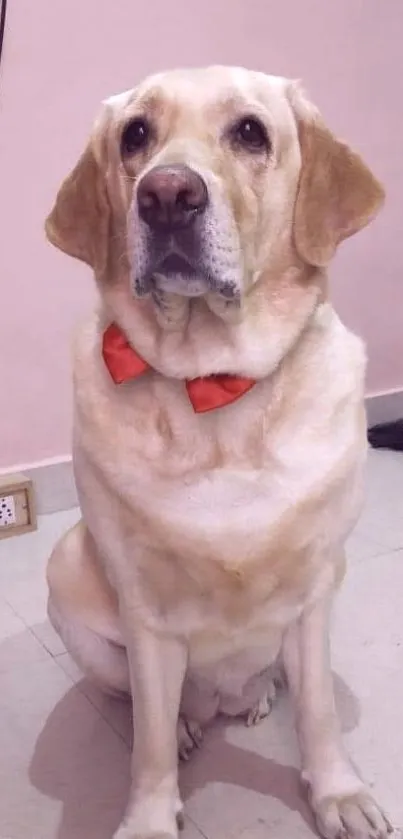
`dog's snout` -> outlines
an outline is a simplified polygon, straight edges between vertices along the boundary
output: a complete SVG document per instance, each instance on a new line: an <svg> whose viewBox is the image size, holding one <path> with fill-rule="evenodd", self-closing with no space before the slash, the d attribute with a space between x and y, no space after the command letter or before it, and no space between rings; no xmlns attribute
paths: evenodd
<svg viewBox="0 0 403 839"><path fill-rule="evenodd" d="M179 166L159 166L152 169L143 177L138 186L137 197L139 216L154 230L162 230L167 232L189 226L197 216L204 212L208 202L208 191L205 183L199 174L189 167L184 165Z"/></svg>

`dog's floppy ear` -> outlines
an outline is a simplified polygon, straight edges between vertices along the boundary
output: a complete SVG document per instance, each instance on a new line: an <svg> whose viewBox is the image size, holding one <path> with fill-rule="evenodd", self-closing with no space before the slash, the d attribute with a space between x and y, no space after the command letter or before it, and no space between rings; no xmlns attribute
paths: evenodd
<svg viewBox="0 0 403 839"><path fill-rule="evenodd" d="M298 82L290 85L288 93L296 117L302 158L300 179L294 215L294 239L297 251L305 262L320 267L328 263L340 242L366 226L375 216L381 207L384 199L384 190L358 155L344 143L336 139L325 125L318 111L305 97Z"/></svg>
<svg viewBox="0 0 403 839"><path fill-rule="evenodd" d="M66 253L83 261L90 265L98 276L103 273L107 265L110 216L110 208L103 174L96 158L92 140L90 141L73 170L62 184L56 198L55 204L45 223L46 234L51 243Z"/></svg>

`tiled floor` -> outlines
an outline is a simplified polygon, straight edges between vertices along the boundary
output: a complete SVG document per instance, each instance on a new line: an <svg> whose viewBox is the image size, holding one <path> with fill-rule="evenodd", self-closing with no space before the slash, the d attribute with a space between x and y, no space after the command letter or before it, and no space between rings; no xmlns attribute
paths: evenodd
<svg viewBox="0 0 403 839"><path fill-rule="evenodd" d="M78 517L73 511L42 518L38 533L0 542L0 839L110 839L122 813L128 789L130 734L130 710L127 704L106 699L83 679L46 621L44 573L47 557L57 537ZM343 727L351 754L397 824L403 823L403 455L371 452L368 469L368 499L364 515L349 544L350 571L336 609L333 640L336 693ZM287 696L281 699L268 720L254 730L240 724L216 725L207 736L205 746L182 772L182 786L188 818L183 839L306 839L313 836L310 816L298 782L298 758Z"/></svg>

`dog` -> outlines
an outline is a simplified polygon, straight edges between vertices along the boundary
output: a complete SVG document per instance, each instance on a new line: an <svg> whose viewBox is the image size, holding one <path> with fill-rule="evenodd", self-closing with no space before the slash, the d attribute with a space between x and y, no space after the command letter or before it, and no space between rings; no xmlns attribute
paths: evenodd
<svg viewBox="0 0 403 839"><path fill-rule="evenodd" d="M344 543L359 514L367 443L363 401L365 353L362 343L341 324L328 299L326 269L338 245L373 220L384 200L382 187L356 153L334 137L298 82L237 68L214 68L162 73L105 102L81 158L62 185L45 227L50 243L92 267L100 297L98 312L79 330L74 343L74 468L83 518L55 547L48 566L49 617L81 669L109 693L132 695L134 707L133 780L126 815L114 839L176 839L183 808L178 787L178 753L185 757L200 743L204 727L220 713L255 723L270 712L278 672L283 671L295 705L302 769L319 830L326 839L385 839L392 827L353 767L344 749L335 710L329 655L329 611L345 570Z"/></svg>

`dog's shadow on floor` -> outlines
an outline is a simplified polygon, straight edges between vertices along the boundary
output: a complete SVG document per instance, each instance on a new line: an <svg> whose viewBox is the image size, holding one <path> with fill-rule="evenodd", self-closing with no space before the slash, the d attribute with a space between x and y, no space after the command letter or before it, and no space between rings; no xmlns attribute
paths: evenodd
<svg viewBox="0 0 403 839"><path fill-rule="evenodd" d="M55 839L110 839L122 816L128 795L130 774L130 744L118 739L101 718L95 715L82 694L75 687L59 702L49 717L37 741L30 768L30 777L32 784L45 795L62 803L62 813ZM312 818L300 781L297 765L286 765L231 742L237 739L236 724L219 721L207 734L205 746L180 771L182 796L189 806L195 793L212 782L243 788L280 801L291 810L297 812L310 829L315 832ZM350 731L358 724L359 716L358 702L345 683L336 675L335 682L337 704L344 731ZM276 724L275 714L272 723L268 720L264 725ZM126 711L129 718L131 708L128 703ZM113 699L109 710L113 713ZM122 714L122 705L116 713ZM288 713L288 709L282 709L282 714ZM251 742L256 735L251 733Z"/></svg>

